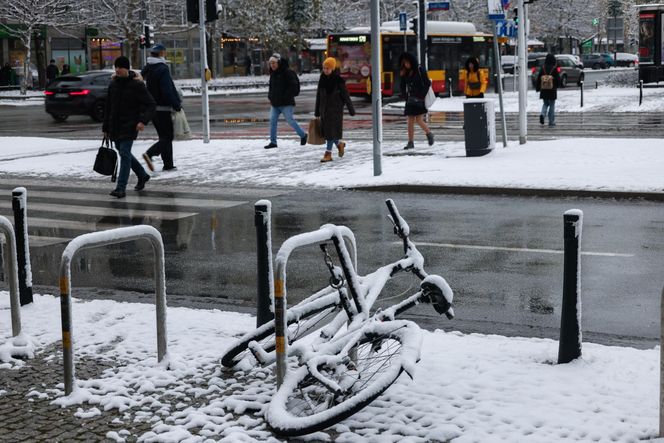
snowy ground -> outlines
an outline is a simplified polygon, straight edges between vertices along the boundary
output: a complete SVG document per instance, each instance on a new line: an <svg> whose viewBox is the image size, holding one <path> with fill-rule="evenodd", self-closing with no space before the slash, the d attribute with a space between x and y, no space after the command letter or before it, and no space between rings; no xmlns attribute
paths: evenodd
<svg viewBox="0 0 664 443"><path fill-rule="evenodd" d="M659 351L584 344L582 358L567 365L557 365L558 342L544 339L511 338L454 332L454 320L441 322L446 329L424 333L422 356L413 381L405 375L372 405L333 428L339 442L423 442L427 441L482 442L634 442L656 436L658 424L658 379ZM170 371L157 364L154 306L145 304L73 300L74 346L76 356L103 356L124 364L104 372L99 379L77 381L77 391L63 398L63 384L56 381L34 389L31 395L52 399L56 405L79 405L77 416L82 418L100 414L102 410L117 409L121 421L128 424L134 419L149 420L153 428L138 441L205 441L207 437L227 441L276 441L267 430L261 415L273 391L273 375L270 370L254 369L224 373L219 368L219 358L234 336L256 325L251 316L210 310L168 308L168 321ZM37 350L60 340L59 298L49 295L37 295L35 303L23 308L23 332L31 337ZM0 337L9 338L8 293L0 293ZM9 361L0 368L18 368L30 362ZM329 441L327 432L312 435L310 441ZM140 405L141 412L135 415L121 412ZM174 408L166 398L181 399ZM0 360L9 347L0 345ZM120 441L120 433L106 436Z"/></svg>

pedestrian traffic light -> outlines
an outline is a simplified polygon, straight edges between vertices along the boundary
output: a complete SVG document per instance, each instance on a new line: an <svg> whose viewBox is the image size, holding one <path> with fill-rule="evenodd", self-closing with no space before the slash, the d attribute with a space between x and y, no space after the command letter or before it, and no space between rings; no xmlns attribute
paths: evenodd
<svg viewBox="0 0 664 443"><path fill-rule="evenodd" d="M416 18L411 18L410 21L411 26L410 28L416 35L418 32L418 19Z"/></svg>
<svg viewBox="0 0 664 443"><path fill-rule="evenodd" d="M152 25L145 25L144 28L144 47L148 48L154 46L155 43L154 38L154 26Z"/></svg>
<svg viewBox="0 0 664 443"><path fill-rule="evenodd" d="M205 0L205 8L206 22L210 22L216 20L218 16L221 11L221 5L217 5L217 0ZM187 0L186 2L187 20L192 23L199 23L199 0Z"/></svg>
<svg viewBox="0 0 664 443"><path fill-rule="evenodd" d="M518 8L514 8L513 11L513 20L516 25L518 25L519 21Z"/></svg>

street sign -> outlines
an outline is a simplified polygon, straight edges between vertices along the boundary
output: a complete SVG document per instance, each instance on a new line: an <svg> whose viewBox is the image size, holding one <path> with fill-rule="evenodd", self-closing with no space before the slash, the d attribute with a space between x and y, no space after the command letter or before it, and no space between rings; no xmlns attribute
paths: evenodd
<svg viewBox="0 0 664 443"><path fill-rule="evenodd" d="M449 10L450 3L448 2L429 2L428 5L428 11L430 11Z"/></svg>
<svg viewBox="0 0 664 443"><path fill-rule="evenodd" d="M502 0L487 0L488 12L488 18L494 20L500 20L505 19L505 15Z"/></svg>
<svg viewBox="0 0 664 443"><path fill-rule="evenodd" d="M495 25L496 35L500 37L506 37L513 38L517 37L518 33L518 27L513 20L496 20Z"/></svg>
<svg viewBox="0 0 664 443"><path fill-rule="evenodd" d="M407 29L407 14L404 12L400 12L399 15L400 32L401 31L406 31Z"/></svg>

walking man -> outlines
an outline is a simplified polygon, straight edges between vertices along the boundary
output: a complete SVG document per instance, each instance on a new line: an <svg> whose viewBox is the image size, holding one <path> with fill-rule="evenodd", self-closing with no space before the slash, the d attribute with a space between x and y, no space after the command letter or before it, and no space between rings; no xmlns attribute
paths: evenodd
<svg viewBox="0 0 664 443"><path fill-rule="evenodd" d="M49 64L46 68L47 87L59 74L59 70L56 64L54 59L51 59Z"/></svg>
<svg viewBox="0 0 664 443"><path fill-rule="evenodd" d="M268 97L271 103L270 126L270 143L263 147L266 149L277 148L277 128L279 115L283 114L286 121L297 133L300 138L300 145L306 145L307 141L307 134L298 124L293 117L295 102L294 97L299 94L299 80L296 73L288 68L288 61L282 58L278 53L274 53L269 59L270 73L269 90Z"/></svg>
<svg viewBox="0 0 664 443"><path fill-rule="evenodd" d="M174 134L171 111L180 111L182 104L172 79L169 68L164 57L166 49L162 44L156 44L150 50L150 55L147 59L147 64L140 73L146 81L147 88L157 103L156 112L152 120L158 135L159 140L154 144L143 154L143 158L150 171L154 171L154 165L151 158L160 155L163 162L163 171L177 170L173 158L173 144Z"/></svg>

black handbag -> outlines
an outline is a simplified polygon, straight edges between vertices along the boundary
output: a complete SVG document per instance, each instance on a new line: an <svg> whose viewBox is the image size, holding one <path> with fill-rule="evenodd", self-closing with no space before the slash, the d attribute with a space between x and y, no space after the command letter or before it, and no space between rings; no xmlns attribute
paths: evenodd
<svg viewBox="0 0 664 443"><path fill-rule="evenodd" d="M111 176L111 181L115 183L117 176L117 153L111 146L111 144L108 138L104 137L102 144L98 150L95 160L93 168L94 171L102 175Z"/></svg>

